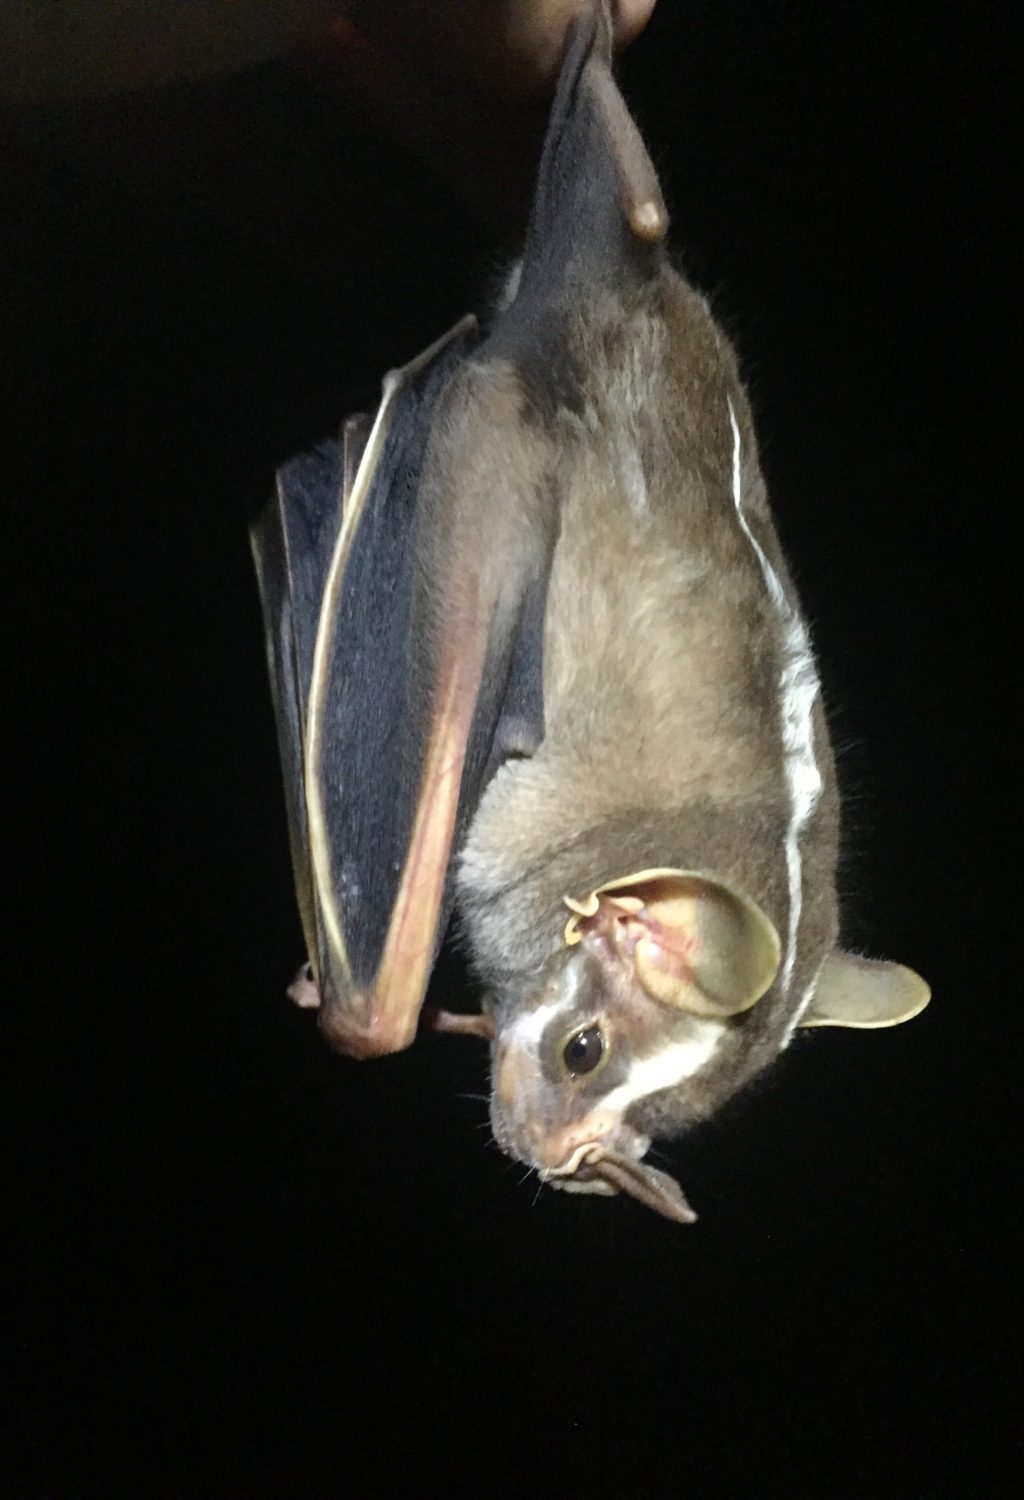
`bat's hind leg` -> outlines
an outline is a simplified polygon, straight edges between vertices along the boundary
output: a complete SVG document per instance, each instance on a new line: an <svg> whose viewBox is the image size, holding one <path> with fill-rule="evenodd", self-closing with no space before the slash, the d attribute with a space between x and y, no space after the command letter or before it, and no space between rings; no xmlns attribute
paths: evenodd
<svg viewBox="0 0 1024 1500"><path fill-rule="evenodd" d="M424 1006L421 1012L421 1023L427 1029L443 1034L473 1036L492 1041L495 1036L495 1026L493 1017L487 1014L456 1013L434 1006Z"/></svg>

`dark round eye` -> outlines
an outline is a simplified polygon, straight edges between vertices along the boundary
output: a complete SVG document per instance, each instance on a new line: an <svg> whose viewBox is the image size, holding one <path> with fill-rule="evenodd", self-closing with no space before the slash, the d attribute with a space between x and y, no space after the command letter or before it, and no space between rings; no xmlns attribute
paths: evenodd
<svg viewBox="0 0 1024 1500"><path fill-rule="evenodd" d="M605 1042L601 1029L596 1025L591 1025L572 1034L564 1046L562 1055L565 1066L570 1074L574 1076L584 1075L593 1071L601 1060L605 1049Z"/></svg>

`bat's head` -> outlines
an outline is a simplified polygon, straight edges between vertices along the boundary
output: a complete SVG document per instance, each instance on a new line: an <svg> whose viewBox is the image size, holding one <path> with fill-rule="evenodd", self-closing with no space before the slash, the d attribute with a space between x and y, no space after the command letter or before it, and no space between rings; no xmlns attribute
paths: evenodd
<svg viewBox="0 0 1024 1500"><path fill-rule="evenodd" d="M535 1169L543 1182L567 1191L610 1194L623 1190L678 1223L695 1218L674 1179L643 1162L653 1135L674 1135L712 1112L781 1051L796 1024L880 1028L908 1020L926 1006L930 989L916 973L898 964L855 957L831 948L830 930L809 957L810 985L790 986L777 929L758 903L723 879L704 872L657 868L612 881L581 899L565 898L568 915L561 946L536 977L522 979L496 998L492 1124L500 1148Z"/></svg>
<svg viewBox="0 0 1024 1500"><path fill-rule="evenodd" d="M609 1193L625 1190L670 1217L685 1223L694 1217L674 1180L641 1162L651 1140L636 1123L637 1107L656 1093L684 1088L710 1067L736 1022L771 989L781 962L777 930L757 904L722 881L700 873L655 868L602 886L581 900L568 898L564 943L537 982L497 1006L492 1113L496 1139L505 1151L535 1168L543 1181L567 1191Z"/></svg>

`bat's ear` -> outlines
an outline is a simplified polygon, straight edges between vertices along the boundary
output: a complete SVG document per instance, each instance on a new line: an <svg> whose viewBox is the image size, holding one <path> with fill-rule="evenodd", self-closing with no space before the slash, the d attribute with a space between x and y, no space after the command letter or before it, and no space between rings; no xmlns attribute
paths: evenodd
<svg viewBox="0 0 1024 1500"><path fill-rule="evenodd" d="M570 30L535 187L518 295L525 304L550 301L567 283L578 295L581 283L601 276L620 288L623 274L653 270L659 261L653 252L667 234L668 216L655 169L611 73L611 30L606 4L591 3L582 9Z"/></svg>
<svg viewBox="0 0 1024 1500"><path fill-rule="evenodd" d="M757 904L722 881L702 873L669 869L652 869L627 876L595 889L584 900L564 899L572 914L565 928L565 942L571 946L588 938L604 960L627 964L643 990L658 1002L699 1016L725 1018L748 1010L772 985L780 963L780 943L776 929Z"/></svg>
<svg viewBox="0 0 1024 1500"><path fill-rule="evenodd" d="M929 1002L931 992L927 983L915 971L894 962L870 960L835 950L826 960L818 980L810 1007L801 1022L802 1027L827 1025L868 1029L897 1025L918 1015Z"/></svg>

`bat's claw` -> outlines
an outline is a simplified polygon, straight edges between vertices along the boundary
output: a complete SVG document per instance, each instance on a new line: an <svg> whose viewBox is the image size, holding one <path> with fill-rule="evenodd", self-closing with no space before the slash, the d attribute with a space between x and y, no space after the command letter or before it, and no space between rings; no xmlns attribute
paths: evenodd
<svg viewBox="0 0 1024 1500"><path fill-rule="evenodd" d="M321 1002L320 992L312 976L311 966L307 962L299 970L286 992L288 996L299 1008L308 1009L318 1009Z"/></svg>

